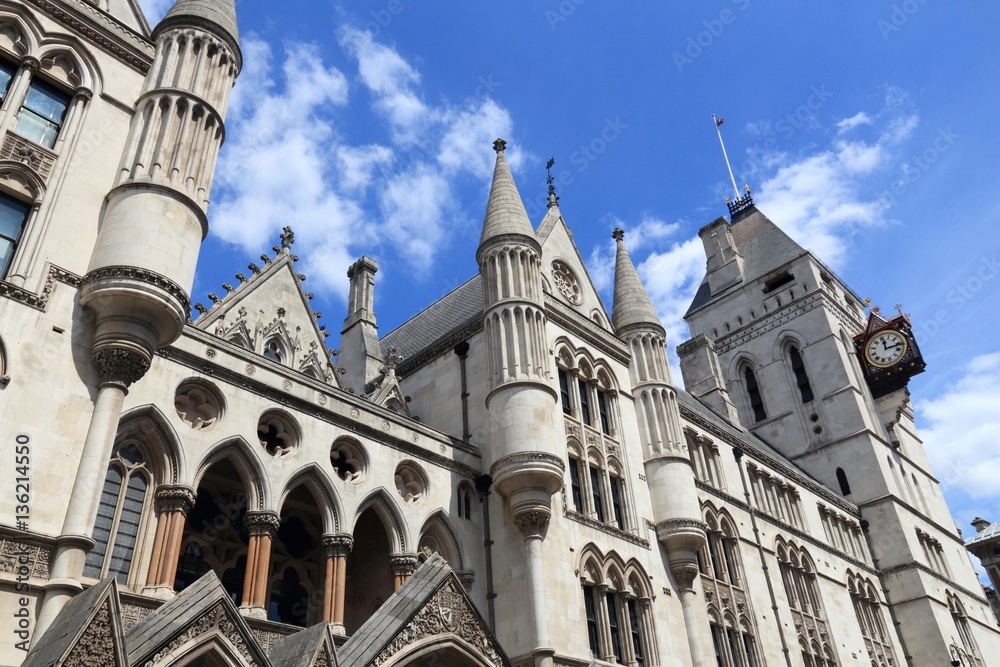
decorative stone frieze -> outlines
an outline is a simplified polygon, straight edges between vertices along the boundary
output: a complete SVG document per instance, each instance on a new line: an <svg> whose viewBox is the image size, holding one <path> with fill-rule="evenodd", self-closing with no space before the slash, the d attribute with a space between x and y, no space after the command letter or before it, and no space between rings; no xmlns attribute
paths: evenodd
<svg viewBox="0 0 1000 667"><path fill-rule="evenodd" d="M245 514L244 519L244 524L252 535L265 535L270 538L273 538L280 526L280 518L276 512L266 511L250 511Z"/></svg>
<svg viewBox="0 0 1000 667"><path fill-rule="evenodd" d="M102 383L118 384L127 387L141 379L149 369L150 359L142 355L135 350L105 347L95 350L90 357L97 370Z"/></svg>

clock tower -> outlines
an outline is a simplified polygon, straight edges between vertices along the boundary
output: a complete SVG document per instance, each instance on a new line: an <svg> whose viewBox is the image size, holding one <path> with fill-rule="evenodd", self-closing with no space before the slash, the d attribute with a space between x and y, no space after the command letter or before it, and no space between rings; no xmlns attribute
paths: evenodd
<svg viewBox="0 0 1000 667"><path fill-rule="evenodd" d="M732 221L720 217L699 231L707 256L706 274L685 317L692 339L677 347L685 385L692 394L755 433L821 482L860 508L874 564L881 572L908 656L923 656L912 664L949 664L949 647L955 627L950 612L956 595L983 620L983 646L995 641L985 625L990 613L917 431L907 382L924 369L924 363L906 315L887 320L875 309L867 318L860 298L814 255L800 246L755 207L749 194L731 206Z"/></svg>

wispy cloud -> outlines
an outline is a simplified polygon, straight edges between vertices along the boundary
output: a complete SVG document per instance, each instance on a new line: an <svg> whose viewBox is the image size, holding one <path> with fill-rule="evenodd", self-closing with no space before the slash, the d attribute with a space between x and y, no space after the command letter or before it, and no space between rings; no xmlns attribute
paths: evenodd
<svg viewBox="0 0 1000 667"><path fill-rule="evenodd" d="M166 13L172 5L174 0L139 0L139 3L150 26L155 26Z"/></svg>
<svg viewBox="0 0 1000 667"><path fill-rule="evenodd" d="M838 134L843 134L861 125L872 125L872 119L866 112L862 111L849 118L844 119L836 123L836 127L838 128Z"/></svg>

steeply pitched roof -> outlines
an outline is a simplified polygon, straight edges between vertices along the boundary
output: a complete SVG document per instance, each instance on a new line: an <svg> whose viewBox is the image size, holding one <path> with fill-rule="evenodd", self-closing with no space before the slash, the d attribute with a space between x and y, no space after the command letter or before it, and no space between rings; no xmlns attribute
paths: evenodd
<svg viewBox="0 0 1000 667"><path fill-rule="evenodd" d="M497 156L480 242L480 248L489 241L498 237L514 235L537 241L532 227L504 154L505 142L499 138L495 144Z"/></svg>
<svg viewBox="0 0 1000 667"><path fill-rule="evenodd" d="M652 325L662 330L660 319L638 275L624 243L624 232L616 230L615 235L617 248L616 253L613 312L612 318L615 329L619 332L631 326L640 325Z"/></svg>
<svg viewBox="0 0 1000 667"><path fill-rule="evenodd" d="M759 210L753 209L751 213L732 225L732 234L737 250L744 259L743 272L743 284L749 283L787 264L807 252ZM712 294L706 278L701 284L685 317L724 294L739 288L741 283L728 288L719 294Z"/></svg>
<svg viewBox="0 0 1000 667"><path fill-rule="evenodd" d="M120 613L114 577L109 577L77 595L67 602L38 644L30 651L21 667L48 667L65 664L69 667L72 663L66 660L73 651L82 634L88 629L93 618L99 614L106 613L107 619L99 619L101 623L101 640L112 642L117 665L124 665L124 643L120 621Z"/></svg>
<svg viewBox="0 0 1000 667"><path fill-rule="evenodd" d="M351 667L368 667L390 643L419 614L425 609L434 615L433 622L439 633L453 632L486 653L491 662L498 667L509 667L510 663L445 559L438 554L433 554L416 571L351 637L338 651L339 664ZM479 641L472 643L465 635L472 628L476 628ZM444 592L444 596L434 598L440 592ZM449 617L455 627L449 627Z"/></svg>
<svg viewBox="0 0 1000 667"><path fill-rule="evenodd" d="M309 628L281 638L274 643L268 655L272 667L295 667L310 666L316 664L316 659L321 651L326 651L328 659L324 664L328 664L332 667L336 667L339 663L329 632L329 625L325 623L319 623Z"/></svg>
<svg viewBox="0 0 1000 667"><path fill-rule="evenodd" d="M383 353L387 353L391 346L403 357L403 363L431 347L437 342L481 319L483 311L483 296L480 275L476 275L429 306L384 336L380 341Z"/></svg>

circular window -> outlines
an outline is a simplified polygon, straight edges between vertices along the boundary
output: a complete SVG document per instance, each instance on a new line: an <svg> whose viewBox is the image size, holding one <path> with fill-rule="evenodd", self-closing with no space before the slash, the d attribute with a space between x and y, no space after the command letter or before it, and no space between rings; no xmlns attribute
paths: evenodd
<svg viewBox="0 0 1000 667"><path fill-rule="evenodd" d="M184 382L179 386L175 395L175 409L180 419L191 428L197 430L209 429L218 424L222 417L225 405L223 397L215 386L201 379L192 379Z"/></svg>
<svg viewBox="0 0 1000 667"><path fill-rule="evenodd" d="M569 301L574 305L578 305L582 303L582 296L581 291L577 277L569 266L560 260L555 260L552 264L552 270L553 280L560 293Z"/></svg>
<svg viewBox="0 0 1000 667"><path fill-rule="evenodd" d="M394 478L397 490L405 502L411 504L419 503L427 493L428 487L427 479L424 473L416 464L408 462L404 462L397 467Z"/></svg>
<svg viewBox="0 0 1000 667"><path fill-rule="evenodd" d="M291 417L281 412L275 411L269 411L262 415L258 424L257 433L260 443L269 454L277 458L284 458L289 456L298 444L300 438L298 427Z"/></svg>
<svg viewBox="0 0 1000 667"><path fill-rule="evenodd" d="M357 483L363 480L367 467L367 459L363 448L356 442L346 439L339 439L333 443L330 455L331 464L338 476L347 483Z"/></svg>

